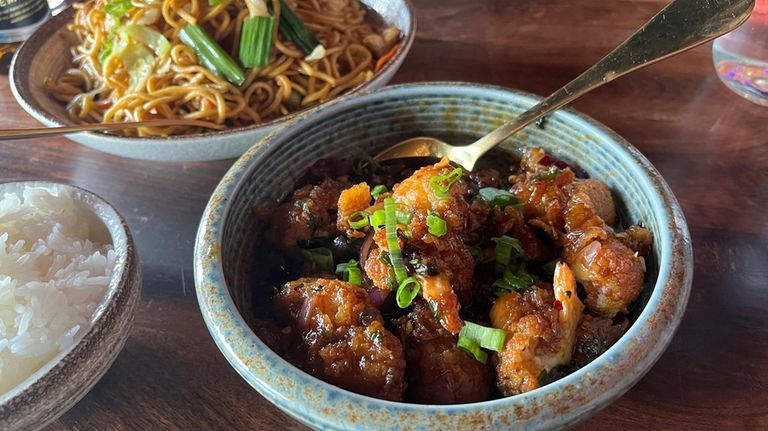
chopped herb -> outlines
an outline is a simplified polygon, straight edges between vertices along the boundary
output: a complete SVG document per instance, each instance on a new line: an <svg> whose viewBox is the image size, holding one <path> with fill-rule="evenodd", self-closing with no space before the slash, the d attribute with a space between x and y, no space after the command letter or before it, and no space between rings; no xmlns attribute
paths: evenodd
<svg viewBox="0 0 768 431"><path fill-rule="evenodd" d="M504 208L508 206L512 206L519 210L523 209L524 204L518 202L518 201L514 195L508 191L491 187L487 187L479 190L480 197L489 204L500 208Z"/></svg>
<svg viewBox="0 0 768 431"><path fill-rule="evenodd" d="M434 212L430 212L427 217L427 224L429 233L435 236L440 237L444 236L447 232L447 223Z"/></svg>
<svg viewBox="0 0 768 431"><path fill-rule="evenodd" d="M449 173L444 175L438 175L430 177L430 186L439 199L449 199L450 197L449 193L450 187L461 179L463 175L463 168L456 168Z"/></svg>
<svg viewBox="0 0 768 431"><path fill-rule="evenodd" d="M317 266L330 272L334 270L334 265L332 251L327 248L315 248L311 249L301 249L299 250L302 256L307 260L317 265Z"/></svg>
<svg viewBox="0 0 768 431"><path fill-rule="evenodd" d="M561 169L555 166L551 166L547 171L538 173L533 176L533 179L538 180L551 180L556 178L560 173Z"/></svg>
<svg viewBox="0 0 768 431"><path fill-rule="evenodd" d="M375 160L368 154L361 154L353 163L353 171L357 174L361 176L368 176L374 174L380 167L379 163Z"/></svg>
<svg viewBox="0 0 768 431"><path fill-rule="evenodd" d="M371 190L371 195L374 200L375 201L380 195L389 192L388 188L384 185L377 185Z"/></svg>
<svg viewBox="0 0 768 431"><path fill-rule="evenodd" d="M501 296L512 291L517 291L530 289L536 282L536 278L521 269L515 272L511 271L510 268L506 268L503 277L495 281L492 286L496 288L496 295Z"/></svg>
<svg viewBox="0 0 768 431"><path fill-rule="evenodd" d="M543 369L538 376L538 382L539 386L543 386L548 384L554 381L554 379L552 375L551 376L547 369Z"/></svg>
<svg viewBox="0 0 768 431"><path fill-rule="evenodd" d="M404 281L400 283L397 290L396 299L397 305L401 308L405 308L411 305L416 296L420 290L421 285L415 277L411 276L406 278Z"/></svg>
<svg viewBox="0 0 768 431"><path fill-rule="evenodd" d="M386 238L389 251L390 259L398 283L402 283L407 277L407 272L403 261L397 233L397 219L394 199L390 198L384 199L385 222Z"/></svg>
<svg viewBox="0 0 768 431"><path fill-rule="evenodd" d="M353 229L363 229L369 225L369 216L367 212L363 211L357 211L348 217L348 222L349 226Z"/></svg>
<svg viewBox="0 0 768 431"><path fill-rule="evenodd" d="M524 251L519 241L515 238L504 235L503 236L491 238L491 241L496 242L496 248L495 255L497 264L504 267L514 263L524 256Z"/></svg>
<svg viewBox="0 0 768 431"><path fill-rule="evenodd" d="M362 283L362 274L357 261L352 259L347 263L341 263L336 266L336 272L337 276L343 280L348 282L359 287Z"/></svg>

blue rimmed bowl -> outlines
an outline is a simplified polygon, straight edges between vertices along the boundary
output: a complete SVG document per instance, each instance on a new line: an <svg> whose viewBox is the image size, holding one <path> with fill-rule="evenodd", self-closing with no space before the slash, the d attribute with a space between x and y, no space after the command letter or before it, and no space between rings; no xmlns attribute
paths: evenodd
<svg viewBox="0 0 768 431"><path fill-rule="evenodd" d="M269 349L248 326L253 302L267 300L269 293L252 291L253 252L264 226L253 216L252 207L274 206L292 190L294 183L315 160L329 156L346 157L363 152L373 153L400 140L421 135L435 136L450 142L470 142L533 105L538 100L537 96L500 88L460 83L427 83L391 87L359 97L341 99L310 114L295 119L284 130L270 135L244 154L231 168L214 192L204 214L195 245L195 281L200 308L211 335L232 366L254 388L281 409L302 422L317 429L440 430L457 429L560 429L584 420L625 393L652 367L670 342L684 312L690 289L693 271L691 243L685 220L677 201L659 173L636 148L598 122L566 108L551 115L543 127L531 126L506 141L502 146L516 152L525 147L539 146L607 183L618 200L625 222L645 224L654 234L652 255L647 263L646 287L636 308L634 320L627 333L603 355L581 369L553 383L521 395L478 403L442 406L389 402L360 395L332 386L301 371Z"/></svg>

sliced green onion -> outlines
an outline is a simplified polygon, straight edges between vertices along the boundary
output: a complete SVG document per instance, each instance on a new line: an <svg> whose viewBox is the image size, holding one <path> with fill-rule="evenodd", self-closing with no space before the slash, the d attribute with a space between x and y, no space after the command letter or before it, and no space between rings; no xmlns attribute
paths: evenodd
<svg viewBox="0 0 768 431"><path fill-rule="evenodd" d="M520 243L518 239L503 235L503 236L491 238L491 241L496 242L496 250L495 252L496 262L501 265L506 266L513 262L513 258L517 259L525 255Z"/></svg>
<svg viewBox="0 0 768 431"><path fill-rule="evenodd" d="M508 292L524 290L531 288L536 282L536 278L529 274L523 270L521 270L514 272L507 268L504 273L503 277L495 281L492 286L496 288L496 292L497 296L502 296Z"/></svg>
<svg viewBox="0 0 768 431"><path fill-rule="evenodd" d="M548 276L550 279L554 277L554 274L556 266L559 261L559 258L556 258L544 264L541 268L544 274Z"/></svg>
<svg viewBox="0 0 768 431"><path fill-rule="evenodd" d="M380 227L385 225L385 210L377 210L369 217L370 225L376 229ZM412 219L412 215L410 213L403 211L397 210L395 211L396 223L398 224L405 225L409 225Z"/></svg>
<svg viewBox="0 0 768 431"><path fill-rule="evenodd" d="M244 70L223 50L219 44L208 35L200 26L193 24L186 24L179 33L180 40L186 45L193 49L201 63L205 67L215 74L224 78L231 83L239 86L245 81L246 77Z"/></svg>
<svg viewBox="0 0 768 431"><path fill-rule="evenodd" d="M466 337L461 337L460 335L457 344L458 347L464 350L471 355L478 361L485 364L488 358L488 354L480 348L479 344L476 340Z"/></svg>
<svg viewBox="0 0 768 431"><path fill-rule="evenodd" d="M352 259L347 263L341 263L336 266L336 273L341 279L359 287L362 283L362 274L357 261Z"/></svg>
<svg viewBox="0 0 768 431"><path fill-rule="evenodd" d="M223 0L208 0L208 5L211 6L216 6L222 3Z"/></svg>
<svg viewBox="0 0 768 431"><path fill-rule="evenodd" d="M369 216L367 212L363 211L357 211L348 217L348 222L349 226L353 229L361 229L367 227L369 224Z"/></svg>
<svg viewBox="0 0 768 431"><path fill-rule="evenodd" d="M402 281L397 288L396 300L397 304L400 308L405 308L411 305L416 296L420 290L421 286L419 282L415 277L411 276Z"/></svg>
<svg viewBox="0 0 768 431"><path fill-rule="evenodd" d="M409 225L412 219L412 215L409 213L404 211L396 210L396 215L397 223L400 224L405 225Z"/></svg>
<svg viewBox="0 0 768 431"><path fill-rule="evenodd" d="M552 382L555 380L553 376L549 373L547 369L543 369L540 373L537 378L539 386L543 386Z"/></svg>
<svg viewBox="0 0 768 431"><path fill-rule="evenodd" d="M334 265L332 251L327 248L315 248L311 249L300 249L300 252L305 259L312 262L317 265L317 266L330 272L334 270Z"/></svg>
<svg viewBox="0 0 768 431"><path fill-rule="evenodd" d="M104 6L103 11L108 14L115 18L119 18L129 11L133 6L131 0L108 0Z"/></svg>
<svg viewBox="0 0 768 431"><path fill-rule="evenodd" d="M548 171L542 172L537 174L533 176L533 179L540 180L551 180L557 177L561 171L558 167L554 166L551 166Z"/></svg>
<svg viewBox="0 0 768 431"><path fill-rule="evenodd" d="M372 198L373 196L374 202L378 197L380 195L386 193L390 190L384 185L377 185L372 189L371 194Z"/></svg>
<svg viewBox="0 0 768 431"><path fill-rule="evenodd" d="M497 328L487 327L472 322L466 321L459 334L459 342L462 338L474 340L480 347L498 352L503 349L506 337L506 331Z"/></svg>
<svg viewBox="0 0 768 431"><path fill-rule="evenodd" d="M385 222L386 238L389 250L390 259L396 278L398 284L403 282L407 277L407 271L404 264L397 234L397 229L396 206L394 199L390 198L384 199Z"/></svg>
<svg viewBox="0 0 768 431"><path fill-rule="evenodd" d="M312 31L308 29L304 23L294 10L289 6L285 0L280 0L280 17L279 30L285 37L298 45L306 54L311 55L316 48L320 43ZM272 3L269 1L268 6L273 14Z"/></svg>
<svg viewBox="0 0 768 431"><path fill-rule="evenodd" d="M513 195L508 191L490 187L489 187L479 189L479 196L489 204L500 208L504 208L508 206L513 206L520 210L524 205L519 203L514 195Z"/></svg>
<svg viewBox="0 0 768 431"><path fill-rule="evenodd" d="M429 233L435 236L440 237L444 236L447 232L447 223L434 212L430 212L427 217L427 224Z"/></svg>
<svg viewBox="0 0 768 431"><path fill-rule="evenodd" d="M379 168L380 164L369 155L367 154L362 154L354 161L352 167L355 173L361 176L366 176L374 174Z"/></svg>
<svg viewBox="0 0 768 431"><path fill-rule="evenodd" d="M374 229L378 229L379 227L384 226L386 222L385 219L385 210L377 210L369 217L370 224Z"/></svg>
<svg viewBox="0 0 768 431"><path fill-rule="evenodd" d="M461 179L463 175L463 168L456 168L449 173L444 175L437 175L430 178L430 186L437 196L442 199L450 198L448 194L450 187Z"/></svg>
<svg viewBox="0 0 768 431"><path fill-rule="evenodd" d="M241 35L239 47L239 58L240 62L243 66L248 68L257 67L262 67L268 64L269 58L273 43L274 25L275 21L273 16L254 16L244 20Z"/></svg>

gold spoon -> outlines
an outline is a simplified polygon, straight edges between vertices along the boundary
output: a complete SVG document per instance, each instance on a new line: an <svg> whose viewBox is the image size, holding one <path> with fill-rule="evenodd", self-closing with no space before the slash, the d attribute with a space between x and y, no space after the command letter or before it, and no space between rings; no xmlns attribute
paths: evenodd
<svg viewBox="0 0 768 431"><path fill-rule="evenodd" d="M161 119L157 120L151 120L134 122L81 124L69 126L19 129L0 129L0 140L11 140L38 137L47 136L53 136L88 131L102 131L111 130L134 129L142 127L167 127L174 126L201 127L216 130L222 130L226 126L210 122L197 120L171 119Z"/></svg>
<svg viewBox="0 0 768 431"><path fill-rule="evenodd" d="M471 144L464 146L455 146L431 137L416 137L398 143L375 156L376 161L412 157L445 157L469 170L473 169L474 165L481 156L513 134L540 118L598 87L619 77L707 42L736 28L748 18L754 6L755 0L675 0L662 10L623 43L578 77L512 120Z"/></svg>

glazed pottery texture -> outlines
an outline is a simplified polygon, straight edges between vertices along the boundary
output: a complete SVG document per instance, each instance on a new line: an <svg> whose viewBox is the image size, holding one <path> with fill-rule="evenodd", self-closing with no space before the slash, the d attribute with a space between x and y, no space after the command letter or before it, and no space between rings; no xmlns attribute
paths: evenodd
<svg viewBox="0 0 768 431"><path fill-rule="evenodd" d="M40 26L19 50L14 59L9 76L11 89L15 98L25 111L46 126L51 127L74 124L68 117L63 104L52 97L44 90L45 78L55 78L70 65L70 48L76 41L67 28L74 15L74 10L69 8ZM239 156L260 139L301 113L297 113L255 125L208 133L161 138L153 137L128 138L96 132L86 132L68 135L69 138L81 144L109 153L131 158L161 161L199 161L231 158ZM400 29L403 36L401 47L393 58L370 80L350 90L349 94L380 88L388 83L402 64L414 40L416 28L415 14L408 0L360 0L367 6L378 13L388 25L393 25Z"/></svg>
<svg viewBox="0 0 768 431"><path fill-rule="evenodd" d="M76 201L81 203L92 211L96 219L101 221L112 241L116 255L116 266L104 297L91 318L91 328L82 338L69 348L61 352L40 369L7 393L0 395L0 430L32 430L41 428L68 410L88 392L106 372L123 347L131 328L141 289L141 272L134 244L126 223L116 210L97 195L76 187L62 184L39 182L14 182L0 184L0 195L29 186L43 187L53 190L68 189Z"/></svg>
<svg viewBox="0 0 768 431"><path fill-rule="evenodd" d="M259 264L251 257L264 228L253 215L253 207L273 207L291 191L294 183L314 161L327 157L349 158L364 153L374 154L380 149L407 138L422 135L433 136L454 143L468 143L533 105L538 97L505 89L461 83L427 83L392 87L356 98L345 98L291 122L284 130L269 136L245 153L233 166L213 193L199 228L195 252L195 279L200 309L215 342L236 371L267 399L305 424L318 429L434 430L463 429L557 429L570 426L592 415L622 395L648 371L668 345L682 317L688 298L693 273L691 245L685 220L675 197L654 167L630 144L597 122L568 109L551 114L542 126L533 125L504 142L504 147L515 152L537 145L605 182L620 202L619 209L627 223L642 223L654 233L653 255L647 262L646 288L631 313L634 321L626 334L604 354L587 366L555 382L522 395L473 404L438 406L389 402L358 395L323 382L299 370L269 349L248 327L253 301L268 301L269 292L253 292L250 269Z"/></svg>

